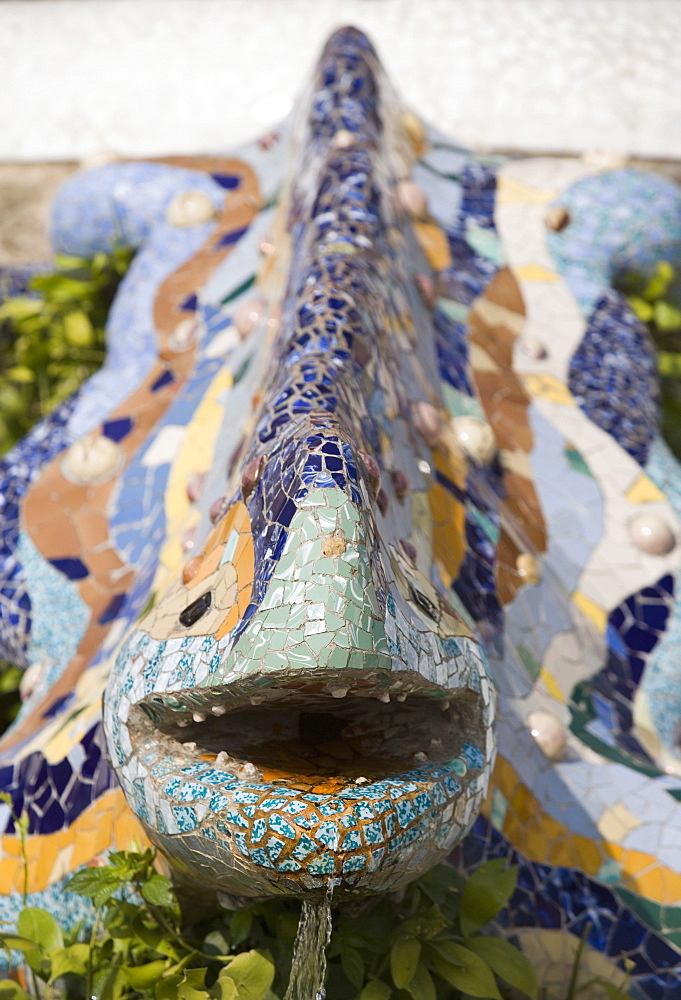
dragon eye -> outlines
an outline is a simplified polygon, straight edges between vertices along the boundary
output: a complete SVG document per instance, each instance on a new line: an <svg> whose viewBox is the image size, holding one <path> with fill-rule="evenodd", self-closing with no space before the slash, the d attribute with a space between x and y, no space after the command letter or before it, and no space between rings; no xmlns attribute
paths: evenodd
<svg viewBox="0 0 681 1000"><path fill-rule="evenodd" d="M212 595L211 591L207 591L184 609L179 616L179 620L182 625L186 627L190 627L202 617L209 609L212 603Z"/></svg>

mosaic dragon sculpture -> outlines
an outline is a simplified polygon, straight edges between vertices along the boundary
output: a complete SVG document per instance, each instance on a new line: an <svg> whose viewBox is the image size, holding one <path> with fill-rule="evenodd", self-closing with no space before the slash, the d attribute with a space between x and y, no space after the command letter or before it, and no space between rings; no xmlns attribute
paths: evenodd
<svg viewBox="0 0 681 1000"><path fill-rule="evenodd" d="M72 923L88 916L84 901L63 891L65 877L109 848L149 839L170 858L179 883L219 892L231 904L279 894L314 895L333 879L339 901L401 886L452 851L466 868L496 856L520 866L519 886L503 918L550 986L589 923L586 965L621 980L621 962L631 960L634 996L681 998L681 794L678 573L679 469L657 433L655 352L614 282L620 273L680 258L681 199L677 188L659 177L567 159L503 160L471 155L401 109L365 36L345 28L329 40L297 118L234 156L115 163L75 176L57 196L52 231L57 250L83 255L125 244L138 251L110 312L107 365L3 459L0 625L3 655L27 666L23 710L0 744L0 783L28 818L28 899ZM21 907L22 859L9 808L1 806L0 907L11 920ZM496 762L491 679L497 692Z"/></svg>

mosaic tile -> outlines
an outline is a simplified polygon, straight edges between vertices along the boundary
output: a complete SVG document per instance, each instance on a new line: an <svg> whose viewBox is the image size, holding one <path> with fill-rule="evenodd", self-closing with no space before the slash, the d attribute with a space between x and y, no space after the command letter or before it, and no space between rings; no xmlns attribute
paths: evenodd
<svg viewBox="0 0 681 1000"><path fill-rule="evenodd" d="M679 537L679 468L657 439L654 361L644 335L611 282L618 269L678 257L679 194L669 182L563 159L511 160L473 156L428 132L424 151L412 148L372 47L360 32L343 28L326 46L300 117L299 161L288 164L286 144L244 147L238 158L210 157L152 164L118 163L75 177L57 200L54 230L59 249L79 253L110 248L114 239L140 248L110 314L108 365L1 462L0 651L39 677L17 723L0 744L0 784L29 815L30 895L60 915L83 904L58 899L57 849L68 848L77 867L99 851L146 836L206 887L249 896L318 889L333 877L339 901L386 889L441 859L476 824L457 850L463 867L497 856L519 865L519 888L499 923L535 956L573 955L552 934L575 943L590 921L587 948L614 970L628 956L637 997L680 999L673 971L681 953L681 896L677 545L659 556L636 548L626 527L637 512L654 513ZM201 197L211 217L187 227L172 225L172 203L189 190ZM396 179L414 170L429 200L419 219L400 203ZM495 452L484 461L460 433L462 427L489 427ZM82 482L82 434L107 471ZM14 826L4 810L3 865L16 865ZM558 231L546 226L546 212L564 206L570 221ZM13 866L6 911L13 920L21 882ZM105 721L114 771L106 761L99 707L106 679ZM255 325L242 329L249 294L260 296ZM502 708L496 765L492 727L495 696ZM266 234L275 251L258 259L258 245ZM280 186L277 206L258 208Z"/></svg>

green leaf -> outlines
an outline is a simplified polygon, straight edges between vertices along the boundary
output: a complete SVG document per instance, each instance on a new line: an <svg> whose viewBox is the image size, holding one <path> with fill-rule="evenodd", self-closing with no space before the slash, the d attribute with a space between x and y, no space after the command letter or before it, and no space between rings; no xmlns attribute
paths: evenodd
<svg viewBox="0 0 681 1000"><path fill-rule="evenodd" d="M165 931L156 924L151 926L147 924L144 918L144 914L138 910L131 922L131 928L140 941L148 947L153 949L162 954L174 958L177 962L181 957L176 947L167 937Z"/></svg>
<svg viewBox="0 0 681 1000"><path fill-rule="evenodd" d="M660 301L655 303L654 310L654 316L655 322L659 330L664 332L668 332L681 329L681 311L666 301Z"/></svg>
<svg viewBox="0 0 681 1000"><path fill-rule="evenodd" d="M51 970L49 982L53 983L60 977L68 973L80 976L86 976L90 950L87 944L77 943L64 948L59 948L50 952Z"/></svg>
<svg viewBox="0 0 681 1000"><path fill-rule="evenodd" d="M357 989L361 988L364 982L364 961L359 951L346 943L342 943L340 951L341 965L344 973L348 979Z"/></svg>
<svg viewBox="0 0 681 1000"><path fill-rule="evenodd" d="M496 859L479 866L469 877L461 897L460 914L460 923L464 936L476 931L490 921L503 907L514 891L517 880L517 869L511 868L506 869L504 859Z"/></svg>
<svg viewBox="0 0 681 1000"><path fill-rule="evenodd" d="M639 296L631 295L628 299L629 305L636 316L642 323L648 323L653 318L654 312L653 306L647 301Z"/></svg>
<svg viewBox="0 0 681 1000"><path fill-rule="evenodd" d="M206 969L193 969L162 978L157 984L155 994L157 1000L210 1000L210 995L205 988L205 979Z"/></svg>
<svg viewBox="0 0 681 1000"><path fill-rule="evenodd" d="M652 303L665 296L674 277L674 267L667 261L660 261L656 266L655 271L648 281L643 292L643 297Z"/></svg>
<svg viewBox="0 0 681 1000"><path fill-rule="evenodd" d="M435 952L450 964L464 968L466 965L466 959L461 956L461 945L453 941L438 941L429 942L428 950L431 955Z"/></svg>
<svg viewBox="0 0 681 1000"><path fill-rule="evenodd" d="M252 913L248 910L241 910L233 913L230 924L230 938L233 946L237 946L247 939L251 931L252 923Z"/></svg>
<svg viewBox="0 0 681 1000"><path fill-rule="evenodd" d="M444 942L438 945L432 944L429 947L435 969L440 977L453 986L473 997L487 998L487 1000L502 1000L492 971L485 961L470 950L454 942ZM444 953L450 956L454 961L444 957Z"/></svg>
<svg viewBox="0 0 681 1000"><path fill-rule="evenodd" d="M381 981L377 980L372 980L364 986L359 996L359 1000L388 1000L392 995L392 991L388 985Z"/></svg>
<svg viewBox="0 0 681 1000"><path fill-rule="evenodd" d="M421 944L416 938L400 938L393 945L390 954L390 962L391 974L396 988L406 988L411 981L419 962L421 951Z"/></svg>
<svg viewBox="0 0 681 1000"><path fill-rule="evenodd" d="M171 882L168 878L158 873L154 873L142 887L142 895L147 901L153 905L163 907L173 907L176 901Z"/></svg>
<svg viewBox="0 0 681 1000"><path fill-rule="evenodd" d="M36 950L36 943L25 937L14 934L9 934L2 933L0 936L0 946L7 947L13 950L17 950L23 953Z"/></svg>
<svg viewBox="0 0 681 1000"><path fill-rule="evenodd" d="M33 317L39 315L43 308L43 304L37 299L26 296L17 296L6 299L0 306L0 321L4 319L9 319L15 322L20 322L29 317Z"/></svg>
<svg viewBox="0 0 681 1000"><path fill-rule="evenodd" d="M103 867L89 867L77 872L68 883L66 888L71 892L91 898L96 907L101 907L125 881L109 866Z"/></svg>
<svg viewBox="0 0 681 1000"><path fill-rule="evenodd" d="M170 959L159 959L137 966L123 966L121 970L128 985L136 990L149 989L161 978L163 974L169 967L170 963Z"/></svg>
<svg viewBox="0 0 681 1000"><path fill-rule="evenodd" d="M489 965L495 974L512 986L525 992L532 1000L536 1000L538 993L538 985L535 969L527 957L517 948L507 941L499 938L476 936L467 939L466 945Z"/></svg>
<svg viewBox="0 0 681 1000"><path fill-rule="evenodd" d="M226 967L226 972L234 981L237 987L239 1000L263 1000L270 988L274 979L275 967L269 956L260 951L253 950L237 955Z"/></svg>
<svg viewBox="0 0 681 1000"><path fill-rule="evenodd" d="M237 1000L239 994L237 988L236 984L233 979L229 976L225 970L222 970L218 979L211 989L210 994L212 1000Z"/></svg>
<svg viewBox="0 0 681 1000"><path fill-rule="evenodd" d="M416 969L407 989L413 1000L436 1000L436 990L434 982L430 973L424 964L419 964Z"/></svg>
<svg viewBox="0 0 681 1000"><path fill-rule="evenodd" d="M229 942L221 930L216 928L210 931L204 938L202 944L202 951L206 954L212 957L221 957L225 960L231 959Z"/></svg>
<svg viewBox="0 0 681 1000"><path fill-rule="evenodd" d="M0 1000L31 1000L30 995L20 987L18 983L12 980L6 979L0 980Z"/></svg>
<svg viewBox="0 0 681 1000"><path fill-rule="evenodd" d="M29 368L23 365L17 365L6 370L6 377L13 381L24 384L31 383L35 380L35 373Z"/></svg>
<svg viewBox="0 0 681 1000"><path fill-rule="evenodd" d="M125 974L119 965L114 965L112 967L100 970L94 977L93 982L93 994L100 1000L119 1000L126 986Z"/></svg>
<svg viewBox="0 0 681 1000"><path fill-rule="evenodd" d="M89 319L82 310L75 310L68 313L64 318L64 326L65 338L71 346L80 348L90 346L94 341L94 334L92 326Z"/></svg>
<svg viewBox="0 0 681 1000"><path fill-rule="evenodd" d="M660 375L673 378L677 378L681 377L681 353L664 351L659 351L657 356L658 370Z"/></svg>
<svg viewBox="0 0 681 1000"><path fill-rule="evenodd" d="M26 907L21 911L17 924L17 929L20 935L33 941L46 951L54 949L63 948L64 942L62 929L54 917L46 911L35 907Z"/></svg>

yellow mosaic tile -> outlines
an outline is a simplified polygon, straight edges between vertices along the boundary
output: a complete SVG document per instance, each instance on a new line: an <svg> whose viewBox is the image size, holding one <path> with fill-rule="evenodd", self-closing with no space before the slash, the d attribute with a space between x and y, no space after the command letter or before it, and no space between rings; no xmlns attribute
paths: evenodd
<svg viewBox="0 0 681 1000"><path fill-rule="evenodd" d="M417 220L413 222L413 227L419 243L433 270L443 270L451 265L451 256L447 239L441 228L433 221L426 222Z"/></svg>
<svg viewBox="0 0 681 1000"><path fill-rule="evenodd" d="M107 849L126 849L133 843L146 847L148 841L139 823L131 812L120 789L113 789L101 796L99 800L87 809L67 828L51 834L31 836L26 845L28 868L28 892L39 892L93 859ZM24 863L18 838L4 835L0 842L0 884L20 893L24 891Z"/></svg>
<svg viewBox="0 0 681 1000"><path fill-rule="evenodd" d="M572 600L576 605L596 626L601 633L605 632L607 625L607 612L580 591L575 591L572 596Z"/></svg>
<svg viewBox="0 0 681 1000"><path fill-rule="evenodd" d="M565 384L553 376L546 375L523 376L523 385L527 392L532 396L545 398L552 402L564 405L569 405L574 406L575 402L574 398Z"/></svg>
<svg viewBox="0 0 681 1000"><path fill-rule="evenodd" d="M641 475L629 489L625 494L628 501L633 504L649 502L665 502L665 496L646 475Z"/></svg>
<svg viewBox="0 0 681 1000"><path fill-rule="evenodd" d="M559 275L539 265L534 264L530 264L514 269L514 274L519 281L530 281L557 282L561 280Z"/></svg>
<svg viewBox="0 0 681 1000"><path fill-rule="evenodd" d="M619 842L632 830L640 826L642 821L629 810L621 801L604 812L597 824L599 831L604 838L612 842Z"/></svg>
<svg viewBox="0 0 681 1000"><path fill-rule="evenodd" d="M552 189L544 189L536 188L507 176L502 173L498 176L497 187L497 202L502 205L513 204L547 204L555 199L557 192Z"/></svg>

